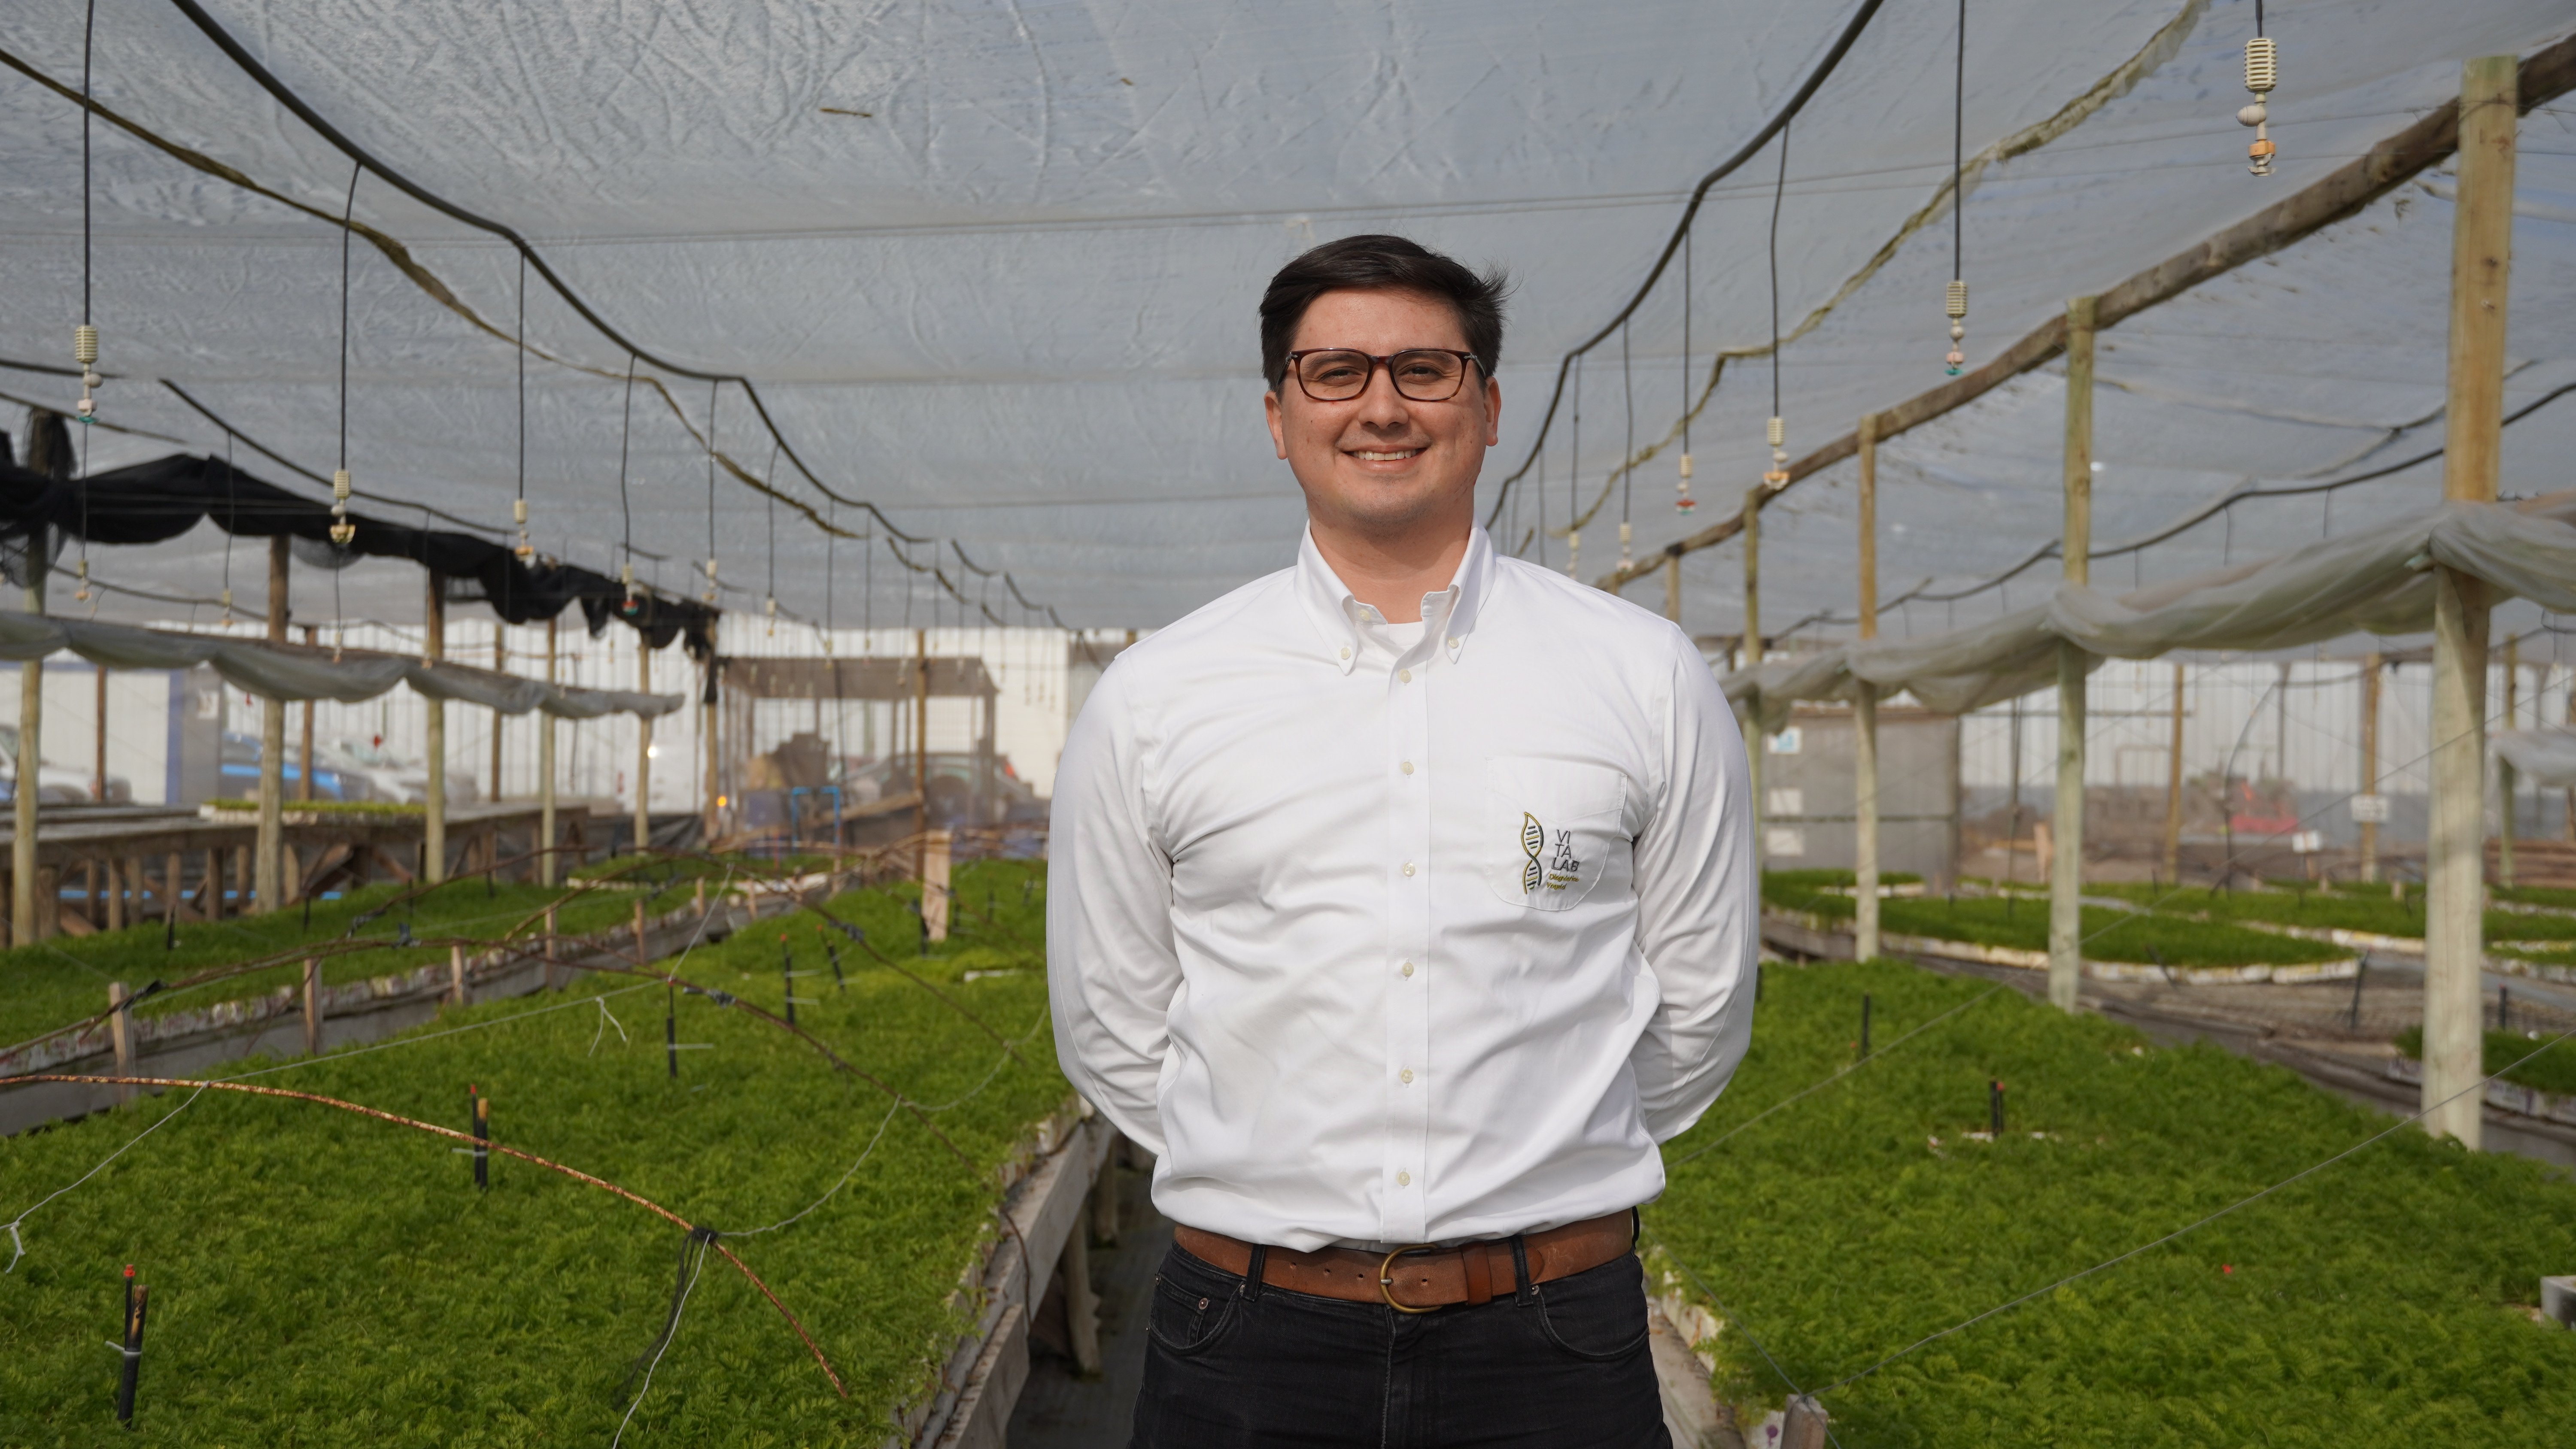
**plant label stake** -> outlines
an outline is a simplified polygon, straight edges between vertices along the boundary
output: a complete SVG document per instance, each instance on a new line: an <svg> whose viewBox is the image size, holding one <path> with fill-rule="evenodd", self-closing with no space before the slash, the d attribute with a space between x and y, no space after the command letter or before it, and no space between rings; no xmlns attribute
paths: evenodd
<svg viewBox="0 0 2576 1449"><path fill-rule="evenodd" d="M1872 998L1870 994L1864 993L1861 1009L1861 1020L1859 1046L1859 1055L1866 1059L1871 1053L1871 1026Z"/></svg>
<svg viewBox="0 0 2576 1449"><path fill-rule="evenodd" d="M1989 1080L1990 1133L1997 1142L2001 1141L2004 1129L2004 1089L1999 1081Z"/></svg>
<svg viewBox="0 0 2576 1449"><path fill-rule="evenodd" d="M796 1025L792 948L789 944L787 936L783 931L779 937L782 948L782 983L786 1022L791 1028Z"/></svg>
<svg viewBox="0 0 2576 1449"><path fill-rule="evenodd" d="M817 934L822 938L831 966L837 990L846 990L846 983L841 960L836 947L823 927L816 926Z"/></svg>
<svg viewBox="0 0 2576 1449"><path fill-rule="evenodd" d="M2499 987L2497 1009L2497 1031L2502 1032L2510 1032L2510 988Z"/></svg>
<svg viewBox="0 0 2576 1449"><path fill-rule="evenodd" d="M476 1187L480 1190L488 1190L489 1129L488 1099L484 1098L469 1084L472 1130L475 1141L473 1160Z"/></svg>
<svg viewBox="0 0 2576 1449"><path fill-rule="evenodd" d="M131 1428L134 1411L148 1302L148 1286L136 1283L132 1264L124 1268L125 1292L120 1374L116 1402L116 1414L119 1422Z"/></svg>

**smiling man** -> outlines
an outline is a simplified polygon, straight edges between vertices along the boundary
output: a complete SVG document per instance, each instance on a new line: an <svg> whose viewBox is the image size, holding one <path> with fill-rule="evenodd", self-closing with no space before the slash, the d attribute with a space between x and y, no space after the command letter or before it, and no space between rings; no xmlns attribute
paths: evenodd
<svg viewBox="0 0 2576 1449"><path fill-rule="evenodd" d="M1059 1060L1084 1097L1157 1158L1153 1198L1178 1229L1153 1295L1134 1446L1664 1446L1631 1211L1663 1188L1660 1143L1688 1129L1719 1093L1746 1046L1756 929L1744 745L1711 673L1679 629L1623 601L1498 552L1475 520L1475 484L1498 429L1503 284L1399 237L1361 235L1311 249L1274 276L1259 308L1270 433L1305 495L1308 524L1296 565L1219 599L1120 655L1085 704L1060 764L1053 810L1048 937Z"/></svg>

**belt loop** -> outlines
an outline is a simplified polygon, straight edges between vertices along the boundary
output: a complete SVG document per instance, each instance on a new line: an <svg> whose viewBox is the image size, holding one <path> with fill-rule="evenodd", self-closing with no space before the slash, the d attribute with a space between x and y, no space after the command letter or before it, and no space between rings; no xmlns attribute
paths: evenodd
<svg viewBox="0 0 2576 1449"><path fill-rule="evenodd" d="M1255 1243L1250 1246L1250 1257L1239 1295L1247 1300L1257 1302L1261 1296L1265 1271L1268 1245Z"/></svg>
<svg viewBox="0 0 2576 1449"><path fill-rule="evenodd" d="M1515 1272L1515 1294L1517 1301L1525 1305L1535 1300L1536 1292L1528 1265L1525 1235L1515 1234L1509 1241Z"/></svg>

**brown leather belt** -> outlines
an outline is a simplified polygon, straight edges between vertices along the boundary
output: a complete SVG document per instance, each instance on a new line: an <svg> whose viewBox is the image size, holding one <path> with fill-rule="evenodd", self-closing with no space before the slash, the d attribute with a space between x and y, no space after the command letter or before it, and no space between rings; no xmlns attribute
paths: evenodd
<svg viewBox="0 0 2576 1449"><path fill-rule="evenodd" d="M1342 1247L1302 1252L1274 1246L1264 1249L1261 1283L1289 1291L1353 1302L1383 1303L1401 1312L1419 1313L1457 1304L1477 1305L1517 1292L1512 1238L1441 1248L1425 1245L1384 1253ZM1568 1277L1611 1262L1634 1250L1632 1214L1622 1212L1519 1237L1532 1284ZM1205 1263L1241 1278L1250 1272L1256 1248L1250 1243L1184 1225L1174 1230L1177 1246Z"/></svg>

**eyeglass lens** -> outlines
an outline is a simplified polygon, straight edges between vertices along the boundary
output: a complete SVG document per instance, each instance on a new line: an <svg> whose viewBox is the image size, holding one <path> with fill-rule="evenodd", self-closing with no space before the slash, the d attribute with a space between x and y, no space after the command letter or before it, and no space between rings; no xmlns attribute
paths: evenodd
<svg viewBox="0 0 2576 1449"><path fill-rule="evenodd" d="M1457 355L1437 350L1415 350L1394 354L1387 363L1397 392L1411 401L1445 401L1457 395L1464 376L1464 363ZM1318 401L1339 401L1354 398L1364 392L1373 373L1374 359L1356 350L1336 350L1308 353L1298 360L1299 381L1306 394Z"/></svg>

